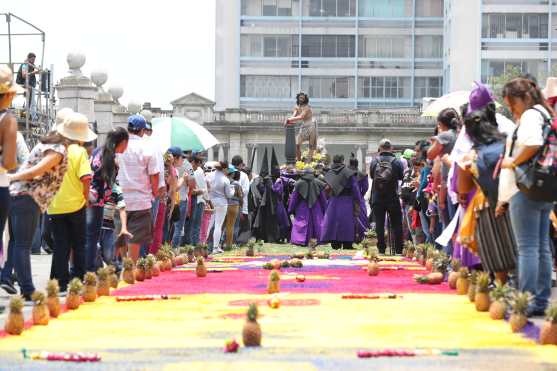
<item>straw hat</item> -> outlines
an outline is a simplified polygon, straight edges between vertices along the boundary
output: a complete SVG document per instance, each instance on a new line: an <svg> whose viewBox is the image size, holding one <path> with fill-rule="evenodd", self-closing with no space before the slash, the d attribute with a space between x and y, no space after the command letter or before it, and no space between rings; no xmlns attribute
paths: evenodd
<svg viewBox="0 0 557 371"><path fill-rule="evenodd" d="M548 99L553 97L557 97L557 77L549 77L547 79L545 87L542 92L545 98Z"/></svg>
<svg viewBox="0 0 557 371"><path fill-rule="evenodd" d="M73 109L69 108L65 107L67 108L63 108L57 112L55 120L56 125L59 125L63 123L65 119L69 114L74 113Z"/></svg>
<svg viewBox="0 0 557 371"><path fill-rule="evenodd" d="M3 94L12 92L18 94L23 93L25 90L20 85L13 83L13 73L11 69L6 65L0 65L0 94Z"/></svg>
<svg viewBox="0 0 557 371"><path fill-rule="evenodd" d="M98 136L89 128L89 124L86 116L82 114L74 112L71 112L65 117L63 122L56 127L57 132L68 139L83 142L89 142L95 140Z"/></svg>

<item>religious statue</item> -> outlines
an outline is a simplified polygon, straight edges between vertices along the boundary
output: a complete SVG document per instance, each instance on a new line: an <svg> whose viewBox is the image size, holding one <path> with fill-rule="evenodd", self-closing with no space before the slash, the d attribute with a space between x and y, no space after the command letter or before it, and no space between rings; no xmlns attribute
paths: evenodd
<svg viewBox="0 0 557 371"><path fill-rule="evenodd" d="M301 92L296 95L296 106L293 111L293 116L289 117L286 122L286 125L295 125L296 123L301 121L300 129L296 141L296 160L301 162L302 156L301 147L304 142L309 142L309 161L311 161L317 145L317 128L315 120L313 118L313 113L310 105L309 104L309 98L307 94Z"/></svg>

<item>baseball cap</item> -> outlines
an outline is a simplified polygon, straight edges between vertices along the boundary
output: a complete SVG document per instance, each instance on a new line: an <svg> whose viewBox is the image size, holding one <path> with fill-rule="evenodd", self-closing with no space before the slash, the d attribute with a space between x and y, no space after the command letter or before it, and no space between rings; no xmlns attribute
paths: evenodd
<svg viewBox="0 0 557 371"><path fill-rule="evenodd" d="M475 81L476 86L471 92L469 98L469 103L467 111L467 115L475 111L482 109L488 105L489 103L494 102L494 98L489 88L485 85L480 82Z"/></svg>
<svg viewBox="0 0 557 371"><path fill-rule="evenodd" d="M391 141L389 139L385 138L379 142L379 147L387 148L391 148Z"/></svg>
<svg viewBox="0 0 557 371"><path fill-rule="evenodd" d="M169 148L167 152L171 154L175 157L183 157L183 154L181 148L177 146L173 146Z"/></svg>
<svg viewBox="0 0 557 371"><path fill-rule="evenodd" d="M138 130L147 128L146 127L146 121L144 117L138 114L135 114L128 117L128 126Z"/></svg>

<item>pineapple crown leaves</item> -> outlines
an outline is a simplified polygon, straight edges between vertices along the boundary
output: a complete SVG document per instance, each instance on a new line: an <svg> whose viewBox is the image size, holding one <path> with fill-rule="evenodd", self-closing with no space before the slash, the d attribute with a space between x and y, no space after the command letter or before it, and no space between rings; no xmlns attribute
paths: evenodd
<svg viewBox="0 0 557 371"><path fill-rule="evenodd" d="M453 271L457 272L459 271L461 267L461 263L460 260L456 259L452 259L451 262L451 267Z"/></svg>
<svg viewBox="0 0 557 371"><path fill-rule="evenodd" d="M308 243L308 247L312 249L314 249L317 245L317 240L315 239L310 239Z"/></svg>
<svg viewBox="0 0 557 371"><path fill-rule="evenodd" d="M43 305L45 302L46 297L43 291L36 291L34 292L33 293L31 297L36 306L37 305Z"/></svg>
<svg viewBox="0 0 557 371"><path fill-rule="evenodd" d="M277 270L273 270L270 275L269 278L269 279L271 282L275 282L280 281L280 276Z"/></svg>
<svg viewBox="0 0 557 371"><path fill-rule="evenodd" d="M138 269L145 271L147 268L147 260L145 258L141 258L137 261L136 265Z"/></svg>
<svg viewBox="0 0 557 371"><path fill-rule="evenodd" d="M154 266L156 262L156 257L151 254L150 254L145 258L146 262L146 268L148 269L152 269Z"/></svg>
<svg viewBox="0 0 557 371"><path fill-rule="evenodd" d="M94 272L87 272L84 277L84 282L86 286L96 286L97 282L97 278Z"/></svg>
<svg viewBox="0 0 557 371"><path fill-rule="evenodd" d="M105 267L101 267L103 268L99 268L97 272L97 275L99 282L105 282L108 280L109 276L109 269Z"/></svg>
<svg viewBox="0 0 557 371"><path fill-rule="evenodd" d="M250 248L255 248L256 244L256 240L253 238L251 238L247 243L247 247Z"/></svg>
<svg viewBox="0 0 557 371"><path fill-rule="evenodd" d="M482 272L478 274L477 279L477 289L476 287L477 292L482 293L488 293L489 291L490 275L486 272Z"/></svg>
<svg viewBox="0 0 557 371"><path fill-rule="evenodd" d="M258 314L258 308L256 303L251 303L249 306L247 313L247 317L248 321L254 322L257 320Z"/></svg>
<svg viewBox="0 0 557 371"><path fill-rule="evenodd" d="M70 294L78 295L81 291L83 287L83 285L81 281L77 278L75 278L70 281L68 286L68 290Z"/></svg>
<svg viewBox="0 0 557 371"><path fill-rule="evenodd" d="M127 271L129 271L133 269L134 265L133 260L130 258L124 258L123 261L123 269Z"/></svg>
<svg viewBox="0 0 557 371"><path fill-rule="evenodd" d="M157 260L161 261L166 259L167 258L167 254L164 249L163 250L162 248L157 251L156 256Z"/></svg>
<svg viewBox="0 0 557 371"><path fill-rule="evenodd" d="M10 312L14 314L18 314L22 313L22 310L24 306L24 300L22 296L18 295L15 295L17 296L13 296L10 300L9 305Z"/></svg>
<svg viewBox="0 0 557 371"><path fill-rule="evenodd" d="M377 236L377 234L375 230L370 229L365 232L365 237L368 238L376 238Z"/></svg>
<svg viewBox="0 0 557 371"><path fill-rule="evenodd" d="M461 267L459 270L459 277L465 279L467 279L469 275L469 271L467 267Z"/></svg>
<svg viewBox="0 0 557 371"><path fill-rule="evenodd" d="M197 265L200 266L204 265L204 258L201 256L200 255L197 259Z"/></svg>
<svg viewBox="0 0 557 371"><path fill-rule="evenodd" d="M557 324L557 301L552 301L548 306L545 312L545 316L547 321L552 323L553 324Z"/></svg>
<svg viewBox="0 0 557 371"><path fill-rule="evenodd" d="M508 285L503 285L501 282L497 281L495 287L490 292L490 296L491 300L496 301L507 301L512 290Z"/></svg>
<svg viewBox="0 0 557 371"><path fill-rule="evenodd" d="M58 295L59 291L59 284L57 280L56 279L52 279L50 280L49 280L46 287L47 295L49 297L55 297Z"/></svg>
<svg viewBox="0 0 557 371"><path fill-rule="evenodd" d="M533 300L533 296L528 292L523 292L515 291L511 296L512 313L526 316L528 307Z"/></svg>
<svg viewBox="0 0 557 371"><path fill-rule="evenodd" d="M470 272L469 279L471 285L475 285L477 284L478 276L478 272L479 271L473 270Z"/></svg>
<svg viewBox="0 0 557 371"><path fill-rule="evenodd" d="M108 265L107 267L109 274L114 274L116 273L116 269L114 265Z"/></svg>

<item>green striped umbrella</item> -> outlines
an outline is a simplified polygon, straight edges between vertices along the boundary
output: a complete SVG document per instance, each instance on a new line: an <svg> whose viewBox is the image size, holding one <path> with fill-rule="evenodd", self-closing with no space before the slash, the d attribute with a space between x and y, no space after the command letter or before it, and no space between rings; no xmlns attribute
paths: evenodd
<svg viewBox="0 0 557 371"><path fill-rule="evenodd" d="M156 143L160 144L162 149L165 150L172 146L178 146L183 150L204 151L220 143L207 129L195 122L187 118L181 117L165 117L163 118L155 118L152 123L153 127L153 133L152 138Z"/></svg>

